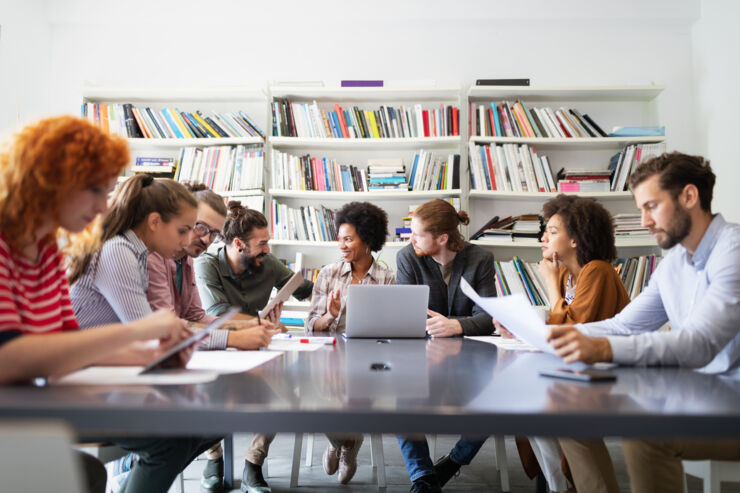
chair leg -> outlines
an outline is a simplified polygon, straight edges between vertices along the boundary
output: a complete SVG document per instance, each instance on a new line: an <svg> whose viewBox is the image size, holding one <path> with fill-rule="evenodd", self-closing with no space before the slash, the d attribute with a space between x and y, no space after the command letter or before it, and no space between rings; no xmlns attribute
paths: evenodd
<svg viewBox="0 0 740 493"><path fill-rule="evenodd" d="M290 488L297 488L302 448L303 434L301 433L295 433L294 444L293 456L290 480Z"/></svg>
<svg viewBox="0 0 740 493"><path fill-rule="evenodd" d="M370 434L371 448L371 455L376 472L377 482L379 490L384 490L387 485L386 481L385 466L382 438L382 434Z"/></svg>
<svg viewBox="0 0 740 493"><path fill-rule="evenodd" d="M185 493L184 474L181 472L178 477L178 483L179 487L178 489L180 493Z"/></svg>
<svg viewBox="0 0 740 493"><path fill-rule="evenodd" d="M433 461L437 459L437 443L438 435L436 434L431 434L433 435L429 435L428 439L429 443L430 457L431 457Z"/></svg>
<svg viewBox="0 0 740 493"><path fill-rule="evenodd" d="M719 462L711 460L710 459L708 469L709 473L707 477L704 478L704 493L720 493L721 489L721 481L722 477L719 470Z"/></svg>
<svg viewBox="0 0 740 493"><path fill-rule="evenodd" d="M227 435L223 441L224 476L224 485L227 490L233 489L234 469L233 439L233 435Z"/></svg>
<svg viewBox="0 0 740 493"><path fill-rule="evenodd" d="M505 436L494 436L494 444L496 459L496 467L499 472L502 491L506 492L510 491L509 475L508 470L508 463L505 445Z"/></svg>
<svg viewBox="0 0 740 493"><path fill-rule="evenodd" d="M308 467L312 467L313 452L314 446L314 433L308 433L306 439L307 439L306 444L306 452L305 465Z"/></svg>

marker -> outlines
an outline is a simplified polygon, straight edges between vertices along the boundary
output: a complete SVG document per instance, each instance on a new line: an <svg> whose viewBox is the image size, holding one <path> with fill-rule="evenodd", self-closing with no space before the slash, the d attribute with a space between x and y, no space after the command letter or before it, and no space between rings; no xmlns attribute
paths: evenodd
<svg viewBox="0 0 740 493"><path fill-rule="evenodd" d="M306 338L302 338L298 341L301 343L318 343L328 345L336 345L336 337L308 337Z"/></svg>

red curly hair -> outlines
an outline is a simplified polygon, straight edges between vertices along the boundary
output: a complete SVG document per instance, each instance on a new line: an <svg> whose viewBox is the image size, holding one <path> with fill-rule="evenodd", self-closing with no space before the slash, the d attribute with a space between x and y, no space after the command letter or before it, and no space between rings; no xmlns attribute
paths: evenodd
<svg viewBox="0 0 740 493"><path fill-rule="evenodd" d="M54 240L59 226L59 209L72 190L104 184L120 173L130 160L127 143L123 138L109 135L86 120L70 116L60 116L42 120L23 128L0 154L0 231L13 248L20 249L34 239L37 228L52 215L55 227L45 238L35 239L45 242Z"/></svg>

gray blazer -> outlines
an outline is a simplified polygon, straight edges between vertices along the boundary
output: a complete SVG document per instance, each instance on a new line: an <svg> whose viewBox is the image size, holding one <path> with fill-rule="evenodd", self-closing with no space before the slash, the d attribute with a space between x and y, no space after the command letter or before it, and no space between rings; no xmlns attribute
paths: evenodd
<svg viewBox="0 0 740 493"><path fill-rule="evenodd" d="M466 242L465 247L454 259L449 291L443 279L439 266L431 256L418 257L410 244L399 251L397 255L397 271L396 280L397 284L429 285L430 291L428 308L450 318L459 319L464 335L491 335L494 329L491 316L471 301L458 287L462 276L483 297L496 296L493 263L494 259L492 254L480 247Z"/></svg>

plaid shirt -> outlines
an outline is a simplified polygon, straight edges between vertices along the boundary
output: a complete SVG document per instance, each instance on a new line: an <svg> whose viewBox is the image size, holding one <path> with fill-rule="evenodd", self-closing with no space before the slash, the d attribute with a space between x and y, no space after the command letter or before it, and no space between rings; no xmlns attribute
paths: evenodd
<svg viewBox="0 0 740 493"><path fill-rule="evenodd" d="M311 302L311 309L307 318L306 331L312 333L315 321L327 312L327 301L330 292L338 288L341 294L341 305L339 315L326 329L331 332L344 332L346 320L346 293L353 280L351 263L343 261L327 265L322 268L314 284ZM395 275L392 270L373 261L371 267L359 283L367 285L380 284L395 284Z"/></svg>

